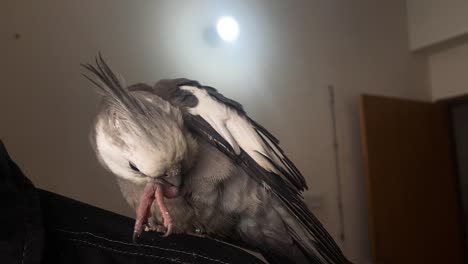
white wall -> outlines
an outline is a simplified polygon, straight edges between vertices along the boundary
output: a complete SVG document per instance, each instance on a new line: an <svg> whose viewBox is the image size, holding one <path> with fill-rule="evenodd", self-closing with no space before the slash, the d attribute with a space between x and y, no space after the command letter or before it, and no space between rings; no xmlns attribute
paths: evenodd
<svg viewBox="0 0 468 264"><path fill-rule="evenodd" d="M411 49L415 50L459 36L468 33L468 1L462 0L407 0L408 16L408 21L410 37L410 45Z"/></svg>
<svg viewBox="0 0 468 264"><path fill-rule="evenodd" d="M226 95L242 102L249 113L280 138L286 151L307 177L311 190L324 195L323 206L315 212L338 241L339 230L335 168L332 144L332 129L327 85L332 84L336 86L338 122L346 240L338 242L356 264L370 261L367 227L367 206L361 157L357 109L357 98L362 92L411 98L428 99L425 61L410 54L407 40L405 1L340 1L336 0L322 1L155 1L95 0L77 1L50 0L38 1L8 0L2 7L4 23L0 23L1 47L0 137L5 141L13 157L37 186L120 213L132 215L119 193L113 177L98 165L86 139L96 103L96 96L90 84L81 77L79 63L91 61L97 51L101 51L115 70L125 76L129 83L143 81L152 83L161 78L186 76L218 88ZM240 40L234 45L208 44L203 37L202 31L222 14L231 14L239 19L241 26ZM16 32L22 36L16 40L13 36Z"/></svg>
<svg viewBox="0 0 468 264"><path fill-rule="evenodd" d="M431 86L432 98L435 100L464 95L468 94L468 43L465 42L453 47L448 47L429 54L429 63Z"/></svg>
<svg viewBox="0 0 468 264"><path fill-rule="evenodd" d="M468 66L468 1L460 0L448 0L444 1L434 0L407 0L408 23L410 42L410 48L415 51L423 49L417 52L422 56L428 56L431 93L434 100L463 95L468 93L468 76L467 72Z"/></svg>

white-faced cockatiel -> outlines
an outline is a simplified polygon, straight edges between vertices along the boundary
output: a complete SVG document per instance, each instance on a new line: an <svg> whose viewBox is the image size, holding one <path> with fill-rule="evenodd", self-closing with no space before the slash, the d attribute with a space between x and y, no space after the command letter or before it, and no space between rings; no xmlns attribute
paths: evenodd
<svg viewBox="0 0 468 264"><path fill-rule="evenodd" d="M126 200L136 211L136 221L134 229L134 240L146 229L164 232L168 235L172 232L192 234L201 233L215 238L241 242L261 252L270 263L350 263L344 256L332 238L304 203L301 193L307 188L305 179L279 146L279 141L262 126L250 118L240 104L224 96L215 89L187 79L161 80L153 86L138 83L125 88L99 54L94 65L82 65L97 78L86 77L97 86L102 96L102 100L92 128L91 141L100 162L117 177L120 188Z"/></svg>

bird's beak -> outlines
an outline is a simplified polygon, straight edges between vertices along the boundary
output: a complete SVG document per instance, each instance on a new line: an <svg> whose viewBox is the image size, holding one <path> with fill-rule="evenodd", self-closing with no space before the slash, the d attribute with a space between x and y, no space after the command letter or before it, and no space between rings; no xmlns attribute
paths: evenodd
<svg viewBox="0 0 468 264"><path fill-rule="evenodd" d="M173 187L179 188L182 183L181 169L180 166L173 166L166 171L164 176L161 176L155 179L157 183L164 186Z"/></svg>
<svg viewBox="0 0 468 264"><path fill-rule="evenodd" d="M158 178L157 180L160 184L164 185L168 185L176 187L179 187L181 184L181 176L180 174L176 174L174 175Z"/></svg>

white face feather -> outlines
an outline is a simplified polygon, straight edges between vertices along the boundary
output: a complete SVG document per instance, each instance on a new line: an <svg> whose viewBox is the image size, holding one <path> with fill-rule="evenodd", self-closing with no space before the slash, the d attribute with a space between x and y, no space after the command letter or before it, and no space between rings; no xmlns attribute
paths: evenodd
<svg viewBox="0 0 468 264"><path fill-rule="evenodd" d="M121 133L119 138L122 142L115 141L115 138L109 135L108 127L104 126L104 121L97 121L95 137L96 147L97 154L101 163L117 176L131 181L137 184L144 184L152 179L163 175L167 169L177 163L185 162L189 162L188 147L189 147L181 131L173 131L172 136L167 139L169 142L165 146L163 150L159 150L144 137L139 137L130 133ZM135 171L130 167L129 163L134 164L140 172ZM169 143L173 140L177 140L177 142ZM193 147L195 143L191 141ZM118 126L117 120L115 125ZM125 141L125 145L121 144Z"/></svg>
<svg viewBox="0 0 468 264"><path fill-rule="evenodd" d="M149 180L141 176L136 172L129 167L129 162L133 160L135 155L130 149L122 148L113 138L108 136L104 126L103 121L99 121L96 125L96 146L97 154L100 160L111 172L120 177L131 181L137 183L144 183Z"/></svg>

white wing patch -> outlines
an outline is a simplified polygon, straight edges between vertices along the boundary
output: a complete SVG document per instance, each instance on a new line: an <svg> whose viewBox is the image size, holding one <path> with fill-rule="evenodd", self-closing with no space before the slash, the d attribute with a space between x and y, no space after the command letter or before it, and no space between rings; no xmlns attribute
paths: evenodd
<svg viewBox="0 0 468 264"><path fill-rule="evenodd" d="M279 173L276 169L262 154L270 158L278 164L281 164L275 155L272 155L271 151L265 144L263 140L249 121L234 110L210 96L206 90L191 86L181 86L180 89L191 92L199 101L196 107L188 108L189 113L193 115L199 115L213 127L231 146L238 156L240 153L240 149L244 150L247 154L255 160L255 162L270 172Z"/></svg>

